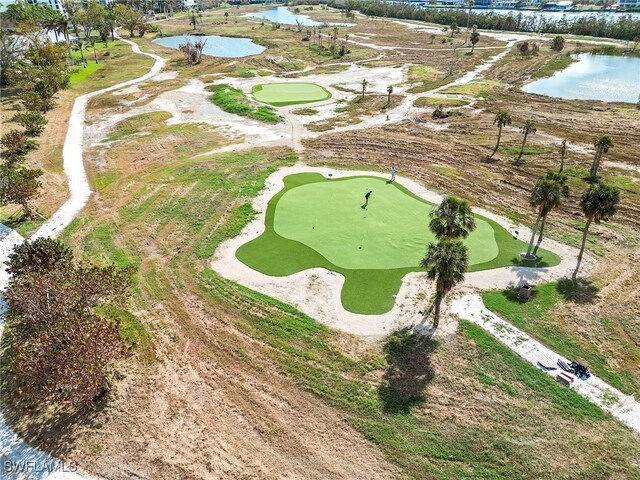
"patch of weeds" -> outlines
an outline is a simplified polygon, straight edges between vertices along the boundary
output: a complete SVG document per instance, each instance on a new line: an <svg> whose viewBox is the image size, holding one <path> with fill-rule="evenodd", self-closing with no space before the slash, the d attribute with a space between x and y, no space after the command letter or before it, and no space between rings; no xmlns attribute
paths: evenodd
<svg viewBox="0 0 640 480"><path fill-rule="evenodd" d="M603 405L609 408L610 408L617 404L620 400L618 396L611 391L610 390L606 390L602 396L601 398Z"/></svg>
<svg viewBox="0 0 640 480"><path fill-rule="evenodd" d="M319 113L319 111L315 109L311 108L302 108L300 109L292 110L292 113L297 115L310 116Z"/></svg>
<svg viewBox="0 0 640 480"><path fill-rule="evenodd" d="M447 107L459 107L469 105L470 102L461 99L451 98L442 98L424 97L420 97L413 101L413 106L419 108L436 107L440 105Z"/></svg>
<svg viewBox="0 0 640 480"><path fill-rule="evenodd" d="M267 123L278 123L282 121L282 117L277 114L274 108L266 105L258 106L254 106L242 91L227 84L216 84L206 88L213 94L208 98L216 105L226 112L255 119Z"/></svg>

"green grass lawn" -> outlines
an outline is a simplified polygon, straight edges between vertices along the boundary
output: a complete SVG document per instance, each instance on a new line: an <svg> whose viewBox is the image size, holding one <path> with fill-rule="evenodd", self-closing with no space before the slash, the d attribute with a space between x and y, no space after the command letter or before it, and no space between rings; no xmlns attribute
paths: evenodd
<svg viewBox="0 0 640 480"><path fill-rule="evenodd" d="M388 185L385 180L375 177L352 177L330 180L315 172L287 176L284 180L285 188L271 199L267 208L265 233L240 247L236 254L240 261L262 273L275 276L286 276L309 268L320 267L343 274L346 280L341 295L344 308L355 313L376 314L387 312L392 308L403 277L408 273L421 270L418 266L428 243L435 239L427 227L427 215L432 205L396 183ZM486 218L477 216L477 229L466 241L470 251L470 272L512 265L551 266L559 263L559 258L551 252L543 251L535 263L522 261L519 254L526 250L526 244L512 237L503 227ZM369 188L373 190L369 206L363 210L364 195Z"/></svg>
<svg viewBox="0 0 640 480"><path fill-rule="evenodd" d="M311 83L268 83L254 86L251 92L256 100L276 106L284 106L309 103L321 101L331 97L331 93L323 87L319 85Z"/></svg>
<svg viewBox="0 0 640 480"><path fill-rule="evenodd" d="M210 97L211 102L227 112L251 118L262 121L266 123L277 123L282 121L282 119L271 106L253 106L242 91L227 84L216 84L206 88L213 93Z"/></svg>
<svg viewBox="0 0 640 480"><path fill-rule="evenodd" d="M131 170L128 162L108 162L103 173L115 178L100 191L101 203L91 202L65 231L63 237L82 258L98 264L132 265L137 272L131 311L138 315L149 336L132 322L122 325L123 334L138 352L149 341L158 342L159 362L163 361L166 344L186 338L213 350L206 360L212 371L232 365L249 382L271 384L273 377L296 384L304 395L310 392L344 419L345 427L354 428L380 450L380 456L398 467L397 478L452 480L606 479L640 479L638 436L575 392L553 381L475 325L463 321L454 338L438 343L404 333L393 334L380 349L377 343L361 341L319 323L290 306L218 276L208 265L218 244L237 235L254 216L251 203L271 173L299 159L283 150L258 149L245 152L231 152L205 157L166 155L165 162L144 164ZM184 305L196 299L206 321L189 324ZM212 328L208 319L224 318L225 328ZM111 148L117 158L122 152L115 141ZM279 442L278 432L270 434L273 442ZM300 411L301 418L312 413Z"/></svg>
<svg viewBox="0 0 640 480"><path fill-rule="evenodd" d="M498 314L519 328L527 332L547 346L568 358L585 364L598 376L616 388L628 394L640 395L640 382L622 363L619 358L613 359L608 357L588 342L582 341L580 337L568 331L552 317L553 310L563 299L576 297L580 289L585 290L579 283L577 288L569 280L558 283L549 283L534 287L534 294L532 299L524 303L517 299L517 292L513 290L497 290L484 292L482 296L486 307ZM606 324L606 318L602 318L600 322Z"/></svg>
<svg viewBox="0 0 640 480"><path fill-rule="evenodd" d="M70 78L70 85L73 86L83 82L87 77L100 70L104 69L105 65L104 61L100 60L100 55L106 51L110 50L109 46L106 46L102 43L96 43L96 49L99 59L99 63L95 63L94 53L92 48L84 49L83 54L86 61L86 67L80 65L73 68ZM82 57L79 50L74 50L71 57L75 60L80 60Z"/></svg>

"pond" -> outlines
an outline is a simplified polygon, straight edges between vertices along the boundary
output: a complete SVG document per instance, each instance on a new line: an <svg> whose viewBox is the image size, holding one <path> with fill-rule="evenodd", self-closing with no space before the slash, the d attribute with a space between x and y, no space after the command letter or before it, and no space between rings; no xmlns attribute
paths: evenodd
<svg viewBox="0 0 640 480"><path fill-rule="evenodd" d="M184 43L188 40L194 42L200 40L207 40L203 50L203 54L211 56L231 58L245 57L262 53L266 48L257 44L248 38L239 38L225 37L213 35L204 36L186 35L179 35L155 39L154 43L170 48L178 49L179 45Z"/></svg>
<svg viewBox="0 0 640 480"><path fill-rule="evenodd" d="M640 58L636 57L601 55L593 55L589 53L582 53L575 57L578 61L561 71L556 73L551 77L535 81L526 85L521 89L525 92L567 99L592 100L599 100L609 102L637 103L640 95Z"/></svg>
<svg viewBox="0 0 640 480"><path fill-rule="evenodd" d="M301 22L304 26L316 27L329 24L329 25L352 26L355 24L343 23L334 23L320 22L313 20L306 15L292 13L286 6L282 6L264 10L245 14L244 16L264 19L276 23L288 25L297 25L296 21Z"/></svg>

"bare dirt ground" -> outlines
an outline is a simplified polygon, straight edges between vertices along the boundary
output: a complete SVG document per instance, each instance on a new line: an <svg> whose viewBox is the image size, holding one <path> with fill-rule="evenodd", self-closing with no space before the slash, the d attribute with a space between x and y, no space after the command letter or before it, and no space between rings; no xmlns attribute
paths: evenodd
<svg viewBox="0 0 640 480"><path fill-rule="evenodd" d="M206 267L218 241L233 235L268 173L297 159L288 148L259 149L239 154L205 155L213 145L194 141L194 132L220 145L235 141L213 126L165 124L151 120L138 131L103 144L97 136L86 159L95 193L88 207L64 236L80 256L99 262L123 261L137 266L139 282L132 309L152 339L152 346L122 361L115 395L91 415L13 410L16 429L28 440L107 478L188 478L461 478L477 467L506 478L596 478L603 470L612 478L624 478L637 472L637 438L610 418L583 417L536 389L492 351L454 328L448 340L401 362L384 353L381 345L320 328L308 318L213 275ZM398 124L326 133L304 141L304 162L384 170L394 161L401 172L440 192L462 195L474 204L528 225L532 217L526 200L536 177L557 164L555 137L566 133L572 141L587 144L595 133L614 131L616 147L604 158L604 176L624 188L620 212L610 224L595 227L591 251L604 254L601 292L597 303L579 308L576 322L570 304L559 309L558 316L597 343L599 324L595 314L619 303L625 306L613 331L630 337L624 345L608 336L603 348L636 369L635 358L618 350L638 345L633 313L637 306L637 262L627 260L629 245L637 249L640 199L632 171L607 166L607 159L638 164L627 158L638 132L632 128L625 139L618 122L636 126L628 108L608 112L577 105L579 129L573 129L572 105L550 103L500 86L485 95L468 94L483 110L461 109L463 115L433 122L426 111ZM142 107L204 75L244 77L244 67L284 74L335 61L311 55L293 30L263 30L234 14L227 25L208 25L225 21L221 10L206 15L206 33L251 35L274 43L264 55L240 61L206 59L201 66L185 69L176 53L141 39L142 46L170 57L168 69L180 72L161 83L146 82L139 90L98 97L91 103L88 132L117 133L117 122L100 129L110 115L150 114ZM539 149L520 168L512 165L513 151L500 151L494 164L483 162L495 139L493 111L504 100L518 121L535 113L541 124L529 143ZM579 149L570 154L573 197L549 219L549 234L575 246L582 226L576 201L591 154ZM446 73L453 53L418 50L378 50L360 45L346 61L418 62ZM387 409L379 389L389 387L418 399L408 414ZM381 45L390 41L392 28L374 21L356 31ZM455 61L454 78L497 51L490 49ZM190 33L184 17L162 24L167 33ZM521 136L515 127L504 132L504 146L518 146ZM199 113L188 108L178 113L191 122ZM495 73L495 81L510 81L507 73ZM442 327L458 326L452 317L446 317ZM421 41L400 30L404 42ZM569 459L554 453L571 450ZM167 102L152 111L166 111Z"/></svg>

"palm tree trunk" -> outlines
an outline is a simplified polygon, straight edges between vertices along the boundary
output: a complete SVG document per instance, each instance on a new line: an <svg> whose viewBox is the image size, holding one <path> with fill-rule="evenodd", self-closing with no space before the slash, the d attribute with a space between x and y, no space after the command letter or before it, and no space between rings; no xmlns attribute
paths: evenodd
<svg viewBox="0 0 640 480"><path fill-rule="evenodd" d="M587 237L590 225L594 217L589 217L586 223L584 228L582 242L580 251L577 259L577 263L576 268L572 276L573 282L576 282L578 272L580 268L584 252Z"/></svg>
<svg viewBox="0 0 640 480"><path fill-rule="evenodd" d="M539 233L538 239L535 247L533 250L532 254L535 256L541 244L543 237L544 229L546 221L547 216L545 215L544 215L541 220L540 228Z"/></svg>
<svg viewBox="0 0 640 480"><path fill-rule="evenodd" d="M559 171L561 173L563 170L564 166L565 156L563 155L562 154L561 159Z"/></svg>
<svg viewBox="0 0 640 480"><path fill-rule="evenodd" d="M501 138L502 126L503 125L500 125L496 145L492 153L489 157L489 159L492 159L499 147Z"/></svg>
<svg viewBox="0 0 640 480"><path fill-rule="evenodd" d="M95 46L95 44L93 45L94 59L95 63L98 64L97 54Z"/></svg>
<svg viewBox="0 0 640 480"><path fill-rule="evenodd" d="M435 308L434 315L433 328L435 329L438 327L439 323L440 309L443 295L442 294L438 292L436 295L434 302Z"/></svg>
<svg viewBox="0 0 640 480"><path fill-rule="evenodd" d="M390 101L391 93L388 93L388 98L387 105L390 105Z"/></svg>
<svg viewBox="0 0 640 480"><path fill-rule="evenodd" d="M542 216L542 209L540 209L536 220L532 229L532 233L527 251L525 257L525 258L529 258L531 255L531 250L532 250L535 237L538 226L539 223Z"/></svg>
<svg viewBox="0 0 640 480"><path fill-rule="evenodd" d="M528 133L525 133L524 136L523 141L521 145L521 149L518 156L516 160L516 163L520 163L521 158L523 154L527 138Z"/></svg>
<svg viewBox="0 0 640 480"><path fill-rule="evenodd" d="M591 178L595 178L597 173L599 163L599 159L601 151L602 150L598 147L595 154L592 164L590 172L590 176Z"/></svg>
<svg viewBox="0 0 640 480"><path fill-rule="evenodd" d="M28 219L28 220L32 218L32 213L30 208L28 204L28 202L24 201L21 205L23 209L24 218Z"/></svg>

